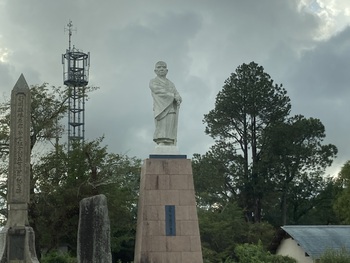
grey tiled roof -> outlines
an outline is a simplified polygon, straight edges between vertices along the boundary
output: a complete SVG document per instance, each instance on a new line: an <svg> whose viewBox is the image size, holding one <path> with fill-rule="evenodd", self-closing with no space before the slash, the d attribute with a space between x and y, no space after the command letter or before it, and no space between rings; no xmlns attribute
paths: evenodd
<svg viewBox="0 0 350 263"><path fill-rule="evenodd" d="M350 225L306 225L302 226L292 225L288 225L281 228L292 237L303 249L306 253L314 259L318 258L328 249L338 249L345 248L350 251Z"/></svg>

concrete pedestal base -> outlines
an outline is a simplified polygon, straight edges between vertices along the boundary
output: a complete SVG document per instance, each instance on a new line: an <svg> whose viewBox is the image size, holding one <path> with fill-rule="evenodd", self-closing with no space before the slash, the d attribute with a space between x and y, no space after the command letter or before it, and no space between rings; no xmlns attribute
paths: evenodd
<svg viewBox="0 0 350 263"><path fill-rule="evenodd" d="M163 159L158 157L145 160L141 171L140 194L138 206L138 212L136 242L134 262L137 263L203 263L196 205L191 162L192 161L187 159L169 158Z"/></svg>
<svg viewBox="0 0 350 263"><path fill-rule="evenodd" d="M24 227L4 227L0 232L0 263L39 263L36 255L35 248L35 239L34 232L32 228L23 226Z"/></svg>

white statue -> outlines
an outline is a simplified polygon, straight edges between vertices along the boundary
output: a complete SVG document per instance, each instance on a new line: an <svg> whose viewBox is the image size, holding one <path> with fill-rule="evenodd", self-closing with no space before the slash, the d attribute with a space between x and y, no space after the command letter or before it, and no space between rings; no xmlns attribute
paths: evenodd
<svg viewBox="0 0 350 263"><path fill-rule="evenodd" d="M151 80L149 86L152 92L153 102L153 107L155 122L155 129L154 136L153 140L159 145L165 145L169 146L176 145L177 139L178 116L180 104L182 100L179 94L174 85L171 81L166 78L168 72L167 65L164 61L160 61L156 63L154 72L158 76Z"/></svg>

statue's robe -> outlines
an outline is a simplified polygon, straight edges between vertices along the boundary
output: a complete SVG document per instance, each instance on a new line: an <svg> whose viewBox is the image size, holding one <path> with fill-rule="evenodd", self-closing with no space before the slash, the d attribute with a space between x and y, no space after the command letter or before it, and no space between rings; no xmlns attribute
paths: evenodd
<svg viewBox="0 0 350 263"><path fill-rule="evenodd" d="M150 81L150 85L149 86L152 92L153 102L153 108L156 128L155 129L153 140L158 144L162 143L167 144L176 144L177 137L178 115L178 106L175 98L180 98L180 96L176 89L174 84L170 80L157 77Z"/></svg>

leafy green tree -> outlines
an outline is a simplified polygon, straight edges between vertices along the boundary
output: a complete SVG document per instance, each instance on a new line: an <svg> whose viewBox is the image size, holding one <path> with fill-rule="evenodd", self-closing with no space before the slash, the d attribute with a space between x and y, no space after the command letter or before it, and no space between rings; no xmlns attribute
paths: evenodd
<svg viewBox="0 0 350 263"><path fill-rule="evenodd" d="M341 191L341 187L338 183L334 178L328 177L323 180L324 184L321 186L322 188L318 190L318 194L314 201L314 206L308 212L308 213L300 217L297 224L309 225L313 224L318 225L335 225L340 224L340 220L334 210L333 206L336 199L338 195Z"/></svg>
<svg viewBox="0 0 350 263"><path fill-rule="evenodd" d="M244 236L246 227L246 225L242 216L242 211L236 204L232 203L227 205L226 207L208 209L201 209L198 211L200 232L203 251L203 258L212 263L219 262L233 254L235 243L240 242Z"/></svg>
<svg viewBox="0 0 350 263"><path fill-rule="evenodd" d="M275 84L269 75L264 71L263 67L253 62L249 64L243 64L237 68L225 82L223 88L216 97L215 108L205 115L203 122L207 124L205 132L215 139L218 147L225 149L229 149L231 153L225 156L235 163L241 172L238 176L240 181L237 185L241 198L242 206L246 210L247 220L260 222L262 217L262 202L268 179L261 172L259 166L261 159L261 152L266 146L261 139L264 129L276 122L283 121L289 113L291 107L289 98L286 94L286 90L281 85ZM233 149L238 149L236 153Z"/></svg>
<svg viewBox="0 0 350 263"><path fill-rule="evenodd" d="M197 201L198 206L210 208L223 207L230 203L237 202L239 206L244 207L244 205L240 200L240 189L244 186L241 184L240 177L243 172L241 164L239 166L240 157L236 155L234 150L227 147L220 147L215 145L205 155L194 154L192 162Z"/></svg>
<svg viewBox="0 0 350 263"><path fill-rule="evenodd" d="M340 219L342 223L346 224L350 224L350 213L349 209L350 199L350 161L347 161L342 167L340 171L336 180L337 185L341 188L341 189L336 197L334 201L334 210L337 215Z"/></svg>
<svg viewBox="0 0 350 263"><path fill-rule="evenodd" d="M67 111L67 91L62 87L48 86L47 82L40 85L34 85L30 87L31 101L31 128L30 132L31 148L32 149L36 146L38 142L46 142L61 136L63 132L63 127L58 122L64 117ZM10 100L0 103L0 146L1 144L0 151L1 156L7 156L9 149L9 138L10 116Z"/></svg>
<svg viewBox="0 0 350 263"><path fill-rule="evenodd" d="M293 217L294 221L289 223L297 223L298 219L308 211L314 207L318 194L324 183L323 174L327 166L330 166L337 153L337 147L331 144L322 144L325 137L325 129L320 120L313 118L308 119L301 115L296 115L283 122L277 122L265 129L263 139L267 145L262 154L263 166L270 175L276 191L280 193L278 197L282 214L281 224L287 224L287 211L294 211ZM294 207L290 206L288 210L288 198L294 202Z"/></svg>
<svg viewBox="0 0 350 263"><path fill-rule="evenodd" d="M68 154L61 148L56 149L41 159L32 169L37 182L35 200L35 208L37 223L38 238L41 246L49 250L55 250L62 244L66 244L75 251L79 216L79 202L83 198L103 193L107 196L111 229L111 235L112 251L117 254L123 253L130 258L134 240L136 211L135 210L140 169L140 160L122 155L107 153L107 146L101 146L102 138L93 141L84 143L83 147L74 147Z"/></svg>
<svg viewBox="0 0 350 263"><path fill-rule="evenodd" d="M199 209L199 219L203 254L203 258L210 263L221 262L226 259L234 257L234 251L237 244L245 243L257 244L261 241L267 247L274 235L274 228L270 225L266 223L252 223L244 221L242 210L234 203L228 203L226 206L207 209L203 208Z"/></svg>

